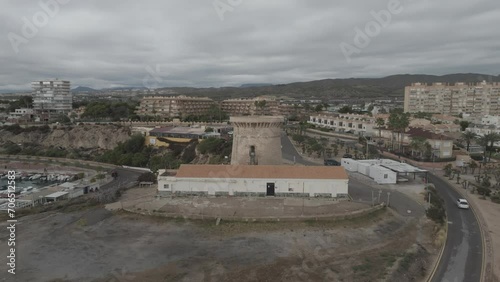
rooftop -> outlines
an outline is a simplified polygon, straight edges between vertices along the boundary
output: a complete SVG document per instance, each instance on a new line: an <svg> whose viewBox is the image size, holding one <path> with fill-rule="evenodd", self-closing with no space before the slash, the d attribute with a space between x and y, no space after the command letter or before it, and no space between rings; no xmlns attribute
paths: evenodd
<svg viewBox="0 0 500 282"><path fill-rule="evenodd" d="M276 179L343 179L347 180L348 176L344 168L339 166L296 166L274 165L189 165L181 165L177 173L176 177L181 178L253 178Z"/></svg>
<svg viewBox="0 0 500 282"><path fill-rule="evenodd" d="M425 130L420 128L410 127L410 129L405 133L407 134L411 137L423 137L427 139L434 140L453 140L453 138L451 138L442 134L433 133L433 132Z"/></svg>
<svg viewBox="0 0 500 282"><path fill-rule="evenodd" d="M57 198L68 194L68 192L56 192L49 195L44 196L47 198Z"/></svg>

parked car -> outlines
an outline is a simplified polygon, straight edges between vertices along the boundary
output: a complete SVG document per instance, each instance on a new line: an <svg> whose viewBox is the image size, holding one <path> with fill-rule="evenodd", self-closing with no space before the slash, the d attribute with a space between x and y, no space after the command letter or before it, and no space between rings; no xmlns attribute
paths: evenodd
<svg viewBox="0 0 500 282"><path fill-rule="evenodd" d="M469 209L469 205L467 200L466 199L462 199L461 198L457 199L457 204L458 208L465 209Z"/></svg>
<svg viewBox="0 0 500 282"><path fill-rule="evenodd" d="M350 154L345 154L344 153L343 158L352 158L354 157Z"/></svg>
<svg viewBox="0 0 500 282"><path fill-rule="evenodd" d="M324 161L324 165L327 166L341 166L341 163L333 159L327 159L325 160Z"/></svg>

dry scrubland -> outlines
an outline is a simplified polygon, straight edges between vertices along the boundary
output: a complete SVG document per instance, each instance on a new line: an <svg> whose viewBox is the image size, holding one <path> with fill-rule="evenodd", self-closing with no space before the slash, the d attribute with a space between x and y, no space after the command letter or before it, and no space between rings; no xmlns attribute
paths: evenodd
<svg viewBox="0 0 500 282"><path fill-rule="evenodd" d="M411 281L422 278L431 265L431 253L435 253L436 249L431 236L434 226L426 220L419 221L403 219L386 209L354 220L335 222L308 221L300 222L222 222L217 227L214 221L188 221L158 217L149 217L123 212L110 212L98 206L71 212L47 212L21 218L17 233L18 247L18 258L17 281L235 281L331 281L375 281L385 278L394 281ZM0 244L0 253L6 253L6 244ZM5 264L5 257L0 257L0 263ZM0 228L5 229L3 219Z"/></svg>

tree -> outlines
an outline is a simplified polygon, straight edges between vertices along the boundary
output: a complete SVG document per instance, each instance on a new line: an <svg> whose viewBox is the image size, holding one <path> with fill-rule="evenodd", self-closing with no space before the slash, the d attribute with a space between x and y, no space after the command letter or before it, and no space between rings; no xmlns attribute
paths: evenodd
<svg viewBox="0 0 500 282"><path fill-rule="evenodd" d="M381 138L381 130L384 126L385 125L385 121L384 119L379 117L380 118L377 118L375 122L376 122L377 127L379 131L379 138Z"/></svg>
<svg viewBox="0 0 500 282"><path fill-rule="evenodd" d="M314 109L315 112L319 112L323 111L323 104L318 104L320 105L317 105Z"/></svg>
<svg viewBox="0 0 500 282"><path fill-rule="evenodd" d="M388 125L391 130L392 131L398 133L399 147L399 151L401 151L402 145L402 135L406 130L409 124L409 117L410 117L409 113L404 113L400 112L395 109L390 115Z"/></svg>
<svg viewBox="0 0 500 282"><path fill-rule="evenodd" d="M300 144L302 144L306 139L307 138L303 135L295 134L292 136L292 140Z"/></svg>
<svg viewBox="0 0 500 282"><path fill-rule="evenodd" d="M478 166L478 164L476 162L472 161L469 163L469 167L471 170L471 174L474 174L475 170Z"/></svg>
<svg viewBox="0 0 500 282"><path fill-rule="evenodd" d="M460 121L460 123L459 123L461 127L461 131L465 131L469 126L471 124L467 121Z"/></svg>
<svg viewBox="0 0 500 282"><path fill-rule="evenodd" d="M415 156L415 152L417 152L419 153L419 157L422 157L423 155L423 151L425 151L425 145L427 141L426 138L418 136L413 138L412 139L410 145L412 156Z"/></svg>
<svg viewBox="0 0 500 282"><path fill-rule="evenodd" d="M344 106L337 111L340 113L353 113L352 107L348 106Z"/></svg>
<svg viewBox="0 0 500 282"><path fill-rule="evenodd" d="M462 138L466 143L466 150L469 151L470 145L472 141L476 140L477 136L478 137L476 133L469 131L464 131L466 132L462 133Z"/></svg>
<svg viewBox="0 0 500 282"><path fill-rule="evenodd" d="M491 133L487 134L483 135L485 136L480 137L478 143L482 146L484 147L484 161L486 161L487 151L489 151L489 159L491 159L491 156L493 151L494 143L498 141L500 141L500 135L496 133Z"/></svg>

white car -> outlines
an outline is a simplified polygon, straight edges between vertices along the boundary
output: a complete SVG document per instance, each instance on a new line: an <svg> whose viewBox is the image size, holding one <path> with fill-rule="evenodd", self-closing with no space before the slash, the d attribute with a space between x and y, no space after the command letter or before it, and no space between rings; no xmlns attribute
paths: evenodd
<svg viewBox="0 0 500 282"><path fill-rule="evenodd" d="M465 209L469 209L469 204L467 200L465 199L457 199L457 206L460 208Z"/></svg>

